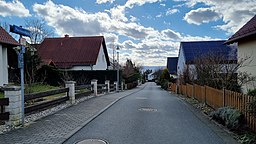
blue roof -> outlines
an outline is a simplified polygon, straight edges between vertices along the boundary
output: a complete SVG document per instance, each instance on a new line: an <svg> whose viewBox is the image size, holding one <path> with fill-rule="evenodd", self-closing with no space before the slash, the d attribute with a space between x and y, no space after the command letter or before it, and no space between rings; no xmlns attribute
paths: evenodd
<svg viewBox="0 0 256 144"><path fill-rule="evenodd" d="M167 68L170 74L177 74L177 69L178 57L168 57L167 60Z"/></svg>
<svg viewBox="0 0 256 144"><path fill-rule="evenodd" d="M226 45L224 44L225 40L221 40L219 41L203 41L185 42L181 42L180 48L184 49L183 50L186 63L186 64L191 63L189 64L194 63L194 60L199 57L205 55L209 54L213 54L221 56L224 56L225 60L228 61L237 61L237 46L235 45Z"/></svg>

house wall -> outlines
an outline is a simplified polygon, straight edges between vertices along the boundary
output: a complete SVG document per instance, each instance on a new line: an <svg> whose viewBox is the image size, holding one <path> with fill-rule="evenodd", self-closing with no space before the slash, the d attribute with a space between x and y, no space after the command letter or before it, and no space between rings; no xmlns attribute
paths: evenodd
<svg viewBox="0 0 256 144"><path fill-rule="evenodd" d="M179 79L183 73L185 66L185 60L184 53L182 47L180 47L179 56L178 56L177 71L177 75Z"/></svg>
<svg viewBox="0 0 256 144"><path fill-rule="evenodd" d="M102 44L98 55L97 61L95 66L94 64L91 68L91 66L75 66L70 69L67 70L106 70L108 68L106 59L103 49L103 47Z"/></svg>
<svg viewBox="0 0 256 144"><path fill-rule="evenodd" d="M8 67L7 52L7 48L2 47L1 43L0 45L0 86L3 86L3 84L8 84Z"/></svg>
<svg viewBox="0 0 256 144"><path fill-rule="evenodd" d="M245 64L247 66L242 67L237 71L242 72L246 72L252 74L252 76L256 76L256 40L253 41L243 42L242 43L238 42L238 59L244 58L249 56L251 62L249 62ZM256 81L252 82L250 82L242 86L242 89L244 93L248 93L246 92L250 89L255 89L256 87Z"/></svg>
<svg viewBox="0 0 256 144"><path fill-rule="evenodd" d="M106 70L108 68L106 59L105 54L103 50L103 46L101 44L101 46L98 56L97 60L96 65L93 66L93 70Z"/></svg>

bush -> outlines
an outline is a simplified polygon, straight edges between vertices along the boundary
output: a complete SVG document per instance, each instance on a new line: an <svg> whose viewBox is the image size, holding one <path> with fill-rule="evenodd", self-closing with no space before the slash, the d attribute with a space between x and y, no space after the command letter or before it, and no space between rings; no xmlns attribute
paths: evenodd
<svg viewBox="0 0 256 144"><path fill-rule="evenodd" d="M249 90L247 94L248 95L252 96L256 96L256 89L252 89L254 90Z"/></svg>
<svg viewBox="0 0 256 144"><path fill-rule="evenodd" d="M242 126L243 122L243 115L239 110L229 107L222 107L224 108L220 108L210 114L210 115L212 118L213 119L220 123L224 125L231 130L237 130Z"/></svg>
<svg viewBox="0 0 256 144"><path fill-rule="evenodd" d="M162 89L167 90L168 88L168 83L169 81L164 79L164 81L163 79L160 83Z"/></svg>
<svg viewBox="0 0 256 144"><path fill-rule="evenodd" d="M49 85L54 86L58 86L64 83L63 81L64 77L63 79L63 74L56 68L51 66L45 65L44 65L39 69L38 69L36 73L37 79L38 82L42 82Z"/></svg>

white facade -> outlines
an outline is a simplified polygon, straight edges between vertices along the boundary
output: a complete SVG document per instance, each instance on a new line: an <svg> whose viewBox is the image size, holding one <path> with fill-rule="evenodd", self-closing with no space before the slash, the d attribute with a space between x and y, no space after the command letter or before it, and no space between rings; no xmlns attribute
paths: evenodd
<svg viewBox="0 0 256 144"><path fill-rule="evenodd" d="M4 84L8 84L8 65L7 52L7 48L4 48L0 43L0 86L3 86Z"/></svg>
<svg viewBox="0 0 256 144"><path fill-rule="evenodd" d="M246 57L250 57L249 62L246 63L244 67L242 67L237 71L241 72L245 72L249 73L252 76L256 77L256 41L251 41L249 42L244 42L242 43L238 42L238 59L244 58ZM243 92L246 93L250 89L256 89L256 81L254 81L248 83L243 86L242 87Z"/></svg>
<svg viewBox="0 0 256 144"><path fill-rule="evenodd" d="M186 63L185 65L185 58L184 53L182 47L180 47L179 55L178 56L177 71L178 78L182 77L180 76L184 74L183 73Z"/></svg>
<svg viewBox="0 0 256 144"><path fill-rule="evenodd" d="M97 58L96 65L88 66L74 66L70 69L68 70L106 70L108 68L107 63L106 57L103 49L103 45L101 45L99 53Z"/></svg>

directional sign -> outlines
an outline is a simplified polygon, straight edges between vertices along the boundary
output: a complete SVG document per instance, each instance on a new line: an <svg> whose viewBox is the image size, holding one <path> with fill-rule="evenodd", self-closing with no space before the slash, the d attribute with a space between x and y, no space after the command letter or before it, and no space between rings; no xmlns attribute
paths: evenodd
<svg viewBox="0 0 256 144"><path fill-rule="evenodd" d="M30 37L31 36L31 32L28 30L15 25L10 25L10 32L12 32L23 36L27 36Z"/></svg>

